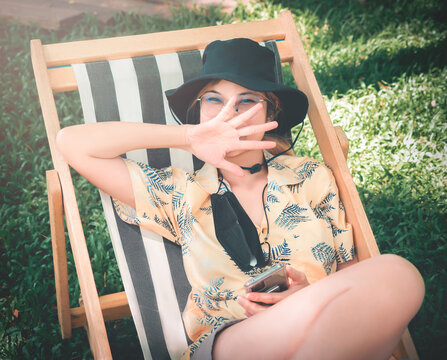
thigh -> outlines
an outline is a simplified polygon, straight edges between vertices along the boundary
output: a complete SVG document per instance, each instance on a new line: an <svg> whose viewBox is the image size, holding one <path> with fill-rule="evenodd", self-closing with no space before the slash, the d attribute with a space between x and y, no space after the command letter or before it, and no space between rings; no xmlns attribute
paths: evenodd
<svg viewBox="0 0 447 360"><path fill-rule="evenodd" d="M392 333L399 333L420 306L424 294L412 298L413 304L402 305L410 293L416 293L421 287L420 275L412 265L402 258L385 255L366 260L327 277L299 291L263 312L249 318L223 331L216 340L213 354L216 359L287 359L292 357L307 343L323 342L318 345L320 356L324 356L324 341L331 343L335 342L344 348L355 347L352 343L352 335L356 341L364 342L365 334L358 329L350 329L349 324L353 322L360 325L380 329L381 323L378 319L378 312L383 319L383 312L390 312L384 319L389 319L387 326L392 328ZM402 282L403 278L412 280ZM373 338L372 342L382 340ZM343 333L336 330L339 326Z"/></svg>

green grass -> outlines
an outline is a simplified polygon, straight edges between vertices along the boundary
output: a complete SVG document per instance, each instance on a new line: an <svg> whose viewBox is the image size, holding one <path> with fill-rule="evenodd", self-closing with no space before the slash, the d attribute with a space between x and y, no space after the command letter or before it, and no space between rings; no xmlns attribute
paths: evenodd
<svg viewBox="0 0 447 360"><path fill-rule="evenodd" d="M61 341L57 320L45 179L45 170L53 169L30 62L29 39L38 38L47 43L151 32L269 18L277 16L282 8L292 11L333 122L343 126L350 140L349 165L381 251L401 255L416 265L426 281L426 297L420 312L410 324L410 329L421 359L437 359L446 354L447 304L447 216L447 98L447 27L443 19L446 7L435 1L322 1L300 0L301 1L257 2L245 7L240 5L231 16L222 14L216 9L177 9L171 19L151 18L130 14L116 16L114 25L102 26L92 17L86 17L70 28L53 32L0 20L0 131L0 359L91 358L84 329L74 329L72 339ZM104 294L123 290L99 203L99 196L89 183L73 173L80 204L80 210L99 293ZM110 322L107 326L113 354L117 358L142 358L132 320ZM56 95L59 116L63 126L81 122L80 102L76 93ZM307 125L295 149L298 154L321 158L311 130ZM68 256L71 305L75 307L79 293L72 256ZM285 77L287 83L292 84L290 72L286 66Z"/></svg>

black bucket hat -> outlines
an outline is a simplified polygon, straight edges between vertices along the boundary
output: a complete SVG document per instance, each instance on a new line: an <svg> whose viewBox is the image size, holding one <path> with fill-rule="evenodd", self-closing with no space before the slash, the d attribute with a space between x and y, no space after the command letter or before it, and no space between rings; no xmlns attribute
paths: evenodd
<svg viewBox="0 0 447 360"><path fill-rule="evenodd" d="M171 109L182 123L187 124L187 112L188 108L199 92L210 80L220 79L230 81L253 91L266 92L273 92L279 98L282 110L277 117L278 127L270 133L287 134L291 128L303 121L306 115L308 107L308 99L304 93L296 89L275 82L275 54L269 49L247 38L236 38L225 41L215 40L206 46L202 59L203 65L199 76L188 81L176 89L167 90L166 95Z"/></svg>

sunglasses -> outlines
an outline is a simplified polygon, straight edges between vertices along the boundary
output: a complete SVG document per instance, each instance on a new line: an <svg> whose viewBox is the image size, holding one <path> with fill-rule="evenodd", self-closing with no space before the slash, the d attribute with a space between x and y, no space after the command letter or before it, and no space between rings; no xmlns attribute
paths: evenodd
<svg viewBox="0 0 447 360"><path fill-rule="evenodd" d="M210 117L216 117L219 113L227 103L221 95L211 92L203 95L196 99L196 101L200 102L200 110L206 115ZM235 112L239 114L247 111L253 107L260 102L268 102L268 100L260 97L254 94L247 93L249 94L242 94L237 97L234 107Z"/></svg>

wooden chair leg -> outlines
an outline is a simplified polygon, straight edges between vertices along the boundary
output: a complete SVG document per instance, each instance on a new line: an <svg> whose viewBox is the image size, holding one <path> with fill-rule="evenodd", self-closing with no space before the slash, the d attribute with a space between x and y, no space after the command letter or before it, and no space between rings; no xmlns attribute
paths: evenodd
<svg viewBox="0 0 447 360"><path fill-rule="evenodd" d="M84 328L87 334L87 336L89 343L92 354L94 359L97 359L97 356L95 354L95 349L94 344L92 340L91 335L89 331L88 325L84 325Z"/></svg>
<svg viewBox="0 0 447 360"><path fill-rule="evenodd" d="M419 357L415 346L409 331L408 327L404 332L401 339L401 342L410 360L419 360Z"/></svg>
<svg viewBox="0 0 447 360"><path fill-rule="evenodd" d="M68 280L68 275L65 236L63 213L62 193L59 180L58 174L56 170L46 171L49 210L53 255L57 304L58 317L61 328L62 339L66 339L72 337L72 332L71 313L69 301Z"/></svg>
<svg viewBox="0 0 447 360"><path fill-rule="evenodd" d="M407 327L404 332L398 345L393 353L393 356L397 359L402 359L419 360L419 356L418 355L414 344L408 329Z"/></svg>

